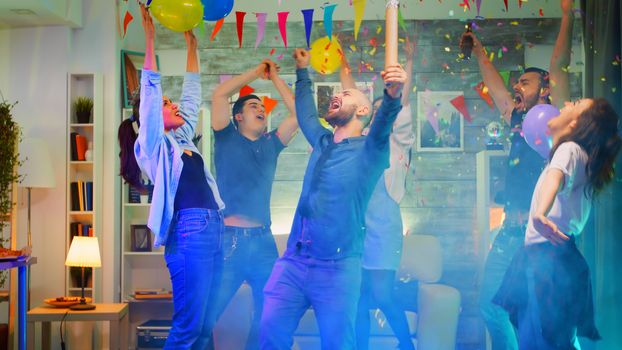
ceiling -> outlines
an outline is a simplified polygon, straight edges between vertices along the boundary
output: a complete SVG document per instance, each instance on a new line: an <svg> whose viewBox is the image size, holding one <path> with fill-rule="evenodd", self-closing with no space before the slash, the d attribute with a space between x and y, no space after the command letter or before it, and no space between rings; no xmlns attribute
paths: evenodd
<svg viewBox="0 0 622 350"><path fill-rule="evenodd" d="M25 27L62 25L74 28L82 26L82 0L0 0L0 29ZM112 2L110 6L115 6ZM105 0L96 0L100 2Z"/></svg>

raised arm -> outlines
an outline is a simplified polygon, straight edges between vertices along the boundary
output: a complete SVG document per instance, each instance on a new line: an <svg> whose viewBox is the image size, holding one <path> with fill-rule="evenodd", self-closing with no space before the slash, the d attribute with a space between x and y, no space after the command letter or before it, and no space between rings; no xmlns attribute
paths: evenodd
<svg viewBox="0 0 622 350"><path fill-rule="evenodd" d="M295 134L298 128L298 122L296 116L294 96L291 90L284 81L278 74L278 67L274 62L270 61L269 63L268 76L279 93L288 111L288 115L286 117L280 124L277 131L277 134L283 145L287 145L291 140Z"/></svg>
<svg viewBox="0 0 622 350"><path fill-rule="evenodd" d="M484 83L488 88L491 96L496 106L503 116L506 122L509 124L511 123L511 115L514 108L514 102L512 93L507 90L505 83L503 79L496 68L489 59L483 46L476 36L471 32L463 33L463 37L470 36L473 40L473 56L475 56L478 62L480 72Z"/></svg>
<svg viewBox="0 0 622 350"><path fill-rule="evenodd" d="M218 85L212 95L211 120L211 125L214 130L218 131L223 129L229 125L230 121L230 113L229 98L239 91L244 86L259 78L265 79L267 78L268 60L263 60L259 65Z"/></svg>
<svg viewBox="0 0 622 350"><path fill-rule="evenodd" d="M568 67L570 65L572 33L574 20L573 7L573 0L561 0L562 18L559 32L551 59L549 68L550 78L550 86L552 103L561 108L565 101L570 101L570 93Z"/></svg>
<svg viewBox="0 0 622 350"><path fill-rule="evenodd" d="M304 49L296 48L293 55L296 62L296 71L297 79L296 83L295 104L296 116L301 129L307 140L313 147L323 134L331 133L319 123L317 108L314 101L312 89L312 83L309 77L308 69L309 61L309 52Z"/></svg>
<svg viewBox="0 0 622 350"><path fill-rule="evenodd" d="M387 67L386 71L381 72L382 77L386 86L383 100L372 123L365 142L367 151L373 159L377 155L383 154L388 151L389 143L389 136L394 122L401 107L401 96L403 85L406 79L406 73L402 67L398 64L393 66Z"/></svg>
<svg viewBox="0 0 622 350"><path fill-rule="evenodd" d="M137 157L138 163L141 164L141 160L150 159L154 156L164 136L164 127L162 113L162 94L160 80L160 74L156 71L154 48L154 41L155 33L152 19L148 10L141 4L142 23L145 32L146 48L146 54L141 77L140 104L139 108L140 124L135 152Z"/></svg>
<svg viewBox="0 0 622 350"><path fill-rule="evenodd" d="M201 102L201 88L197 50L197 40L191 30L184 33L187 49L187 66L182 89L182 95L180 101L180 113L185 123L175 131L177 135L180 135L185 138L190 142L194 136Z"/></svg>

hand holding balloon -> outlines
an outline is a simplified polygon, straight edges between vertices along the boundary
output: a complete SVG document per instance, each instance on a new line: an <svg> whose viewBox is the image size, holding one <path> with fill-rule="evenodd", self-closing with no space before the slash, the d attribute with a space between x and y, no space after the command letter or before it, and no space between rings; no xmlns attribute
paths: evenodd
<svg viewBox="0 0 622 350"><path fill-rule="evenodd" d="M545 159L547 159L552 146L552 139L547 125L548 121L560 114L560 111L555 106L547 104L537 104L529 110L522 124L523 135L528 145Z"/></svg>

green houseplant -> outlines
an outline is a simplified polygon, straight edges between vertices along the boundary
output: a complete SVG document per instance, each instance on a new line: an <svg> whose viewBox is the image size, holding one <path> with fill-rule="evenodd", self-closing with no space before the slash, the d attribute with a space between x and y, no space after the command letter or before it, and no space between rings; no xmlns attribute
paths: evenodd
<svg viewBox="0 0 622 350"><path fill-rule="evenodd" d="M10 214L13 206L12 197L13 183L20 180L16 170L20 163L17 147L21 136L21 130L19 126L13 119L11 112L15 104L11 104L3 100L0 104L0 218L0 231L1 235L0 242L1 247L11 239L4 237L4 230L6 223L4 217ZM0 274L0 288L6 281L6 275L3 270Z"/></svg>
<svg viewBox="0 0 622 350"><path fill-rule="evenodd" d="M73 105L76 114L77 122L83 124L90 123L93 106L93 100L88 97L81 96L76 98Z"/></svg>

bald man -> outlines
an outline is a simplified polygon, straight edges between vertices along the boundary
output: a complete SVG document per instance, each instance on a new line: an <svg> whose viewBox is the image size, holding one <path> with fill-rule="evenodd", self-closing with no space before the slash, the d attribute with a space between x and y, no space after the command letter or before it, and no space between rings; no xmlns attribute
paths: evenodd
<svg viewBox="0 0 622 350"><path fill-rule="evenodd" d="M361 260L365 230L365 214L371 194L382 173L389 165L389 138L392 126L401 108L401 92L407 73L398 65L390 67L382 75L386 86L383 100L367 136L362 136L362 132L371 115L371 103L364 93L356 89L347 89L331 97L325 119L334 129L334 133L321 126L314 100L308 70L309 52L298 48L294 53L297 70L295 102L296 113L301 130L313 148L304 178L303 186L285 253L276 263L264 290L264 310L261 322L260 339L261 349L292 349L293 334L303 313L311 306L314 310L320 333L322 349L355 349L355 334L354 327L361 282Z"/></svg>

